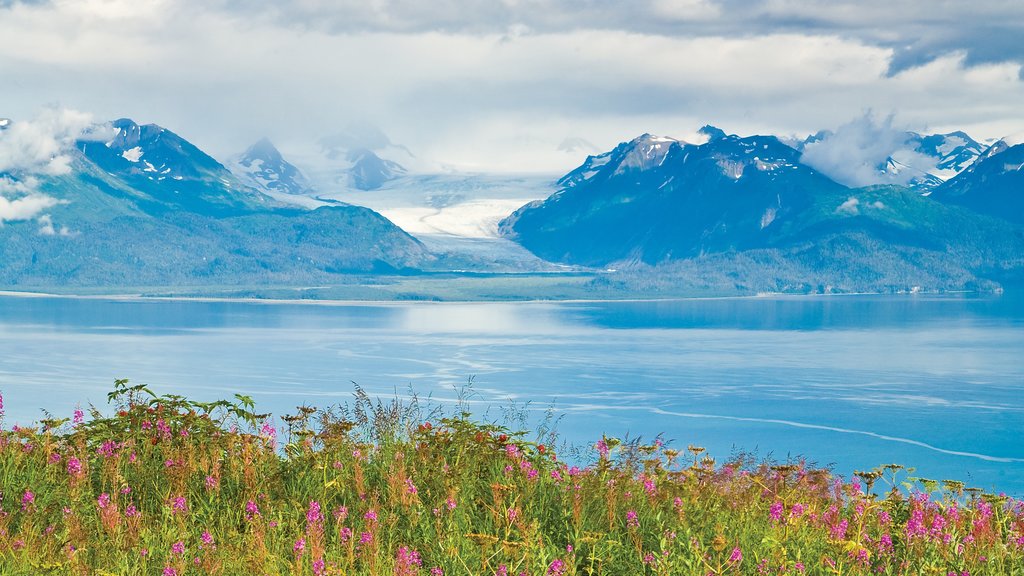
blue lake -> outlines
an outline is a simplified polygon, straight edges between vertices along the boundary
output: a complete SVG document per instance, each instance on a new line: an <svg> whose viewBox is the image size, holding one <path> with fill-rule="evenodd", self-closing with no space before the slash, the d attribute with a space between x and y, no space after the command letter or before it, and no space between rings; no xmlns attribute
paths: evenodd
<svg viewBox="0 0 1024 576"><path fill-rule="evenodd" d="M90 402L102 407L115 377L150 384L155 391L212 400L240 392L254 396L260 409L281 413L304 403L327 406L352 399L353 382L386 399L409 391L447 403L472 376L475 412L495 418L513 403L529 402L538 415L551 405L562 417L558 427L564 440L581 445L607 435L652 437L660 433L680 446L700 444L722 459L741 449L780 459L800 455L844 474L893 461L914 466L921 477L960 479L979 487L1024 496L1024 301L1007 297L982 298L845 296L639 302L434 304L430 303L324 304L0 297L0 386L8 410L4 426L38 420L42 408L60 416Z"/></svg>

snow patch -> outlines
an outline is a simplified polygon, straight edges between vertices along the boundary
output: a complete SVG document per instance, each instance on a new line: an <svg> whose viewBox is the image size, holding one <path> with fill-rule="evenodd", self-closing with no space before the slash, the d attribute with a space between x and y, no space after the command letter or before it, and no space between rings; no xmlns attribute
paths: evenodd
<svg viewBox="0 0 1024 576"><path fill-rule="evenodd" d="M725 176L738 180L742 175L744 170L745 164L742 162L735 161L724 158L717 160L717 164Z"/></svg>
<svg viewBox="0 0 1024 576"><path fill-rule="evenodd" d="M135 163L139 162L144 153L141 147L137 146L125 151L120 155L129 162Z"/></svg>

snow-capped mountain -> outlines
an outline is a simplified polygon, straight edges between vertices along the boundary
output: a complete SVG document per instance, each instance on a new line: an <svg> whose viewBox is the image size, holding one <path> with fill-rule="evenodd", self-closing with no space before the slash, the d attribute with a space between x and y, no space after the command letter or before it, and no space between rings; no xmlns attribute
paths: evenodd
<svg viewBox="0 0 1024 576"><path fill-rule="evenodd" d="M688 278L715 278L708 282L772 290L832 290L907 290L917 285L960 289L979 280L974 276L1019 260L1024 251L1024 240L1008 225L957 207L947 206L914 190L896 186L846 187L801 161L801 153L772 136L740 137L709 127L702 133L709 141L699 145L645 134L603 154L588 157L581 166L560 179L561 188L547 199L526 204L501 223L502 233L548 261L582 265L635 269L647 266L680 272ZM1024 158L999 163L1007 170L1018 170Z"/></svg>
<svg viewBox="0 0 1024 576"><path fill-rule="evenodd" d="M604 154L588 157L584 164L560 180L562 189L544 201L527 204L502 223L502 230L539 255L560 262L599 265L628 258L654 264L666 259L685 258L712 251L746 248L766 244L789 213L799 212L813 203L814 195L843 189L839 184L799 162L799 153L770 135L741 138L709 127L704 133L710 140L699 146L672 139L645 134Z"/></svg>
<svg viewBox="0 0 1024 576"><path fill-rule="evenodd" d="M377 127L367 124L355 124L338 133L319 140L315 149L307 149L294 155L295 163L303 169L320 193L329 194L343 189L366 190L376 190L388 182L410 173L432 173L441 172L440 167L419 159L405 146L394 143Z"/></svg>
<svg viewBox="0 0 1024 576"><path fill-rule="evenodd" d="M930 197L945 203L960 205L979 212L1002 218L1018 224L1024 224L1024 141L1014 138L1006 138L998 141L983 152L975 161L956 176L935 189Z"/></svg>
<svg viewBox="0 0 1024 576"><path fill-rule="evenodd" d="M8 128L9 127L11 123L10 119L4 118L0 118L0 130L4 130Z"/></svg>
<svg viewBox="0 0 1024 576"><path fill-rule="evenodd" d="M875 183L904 185L917 189L926 194L970 165L986 147L961 131L944 134L934 134L926 135L909 131L896 138L896 149L872 168L876 171ZM801 141L789 142L797 149L804 153L808 148L826 142L835 134L822 130Z"/></svg>
<svg viewBox="0 0 1024 576"><path fill-rule="evenodd" d="M229 163L233 173L245 183L264 192L298 195L309 195L315 191L311 182L297 167L287 161L269 139L263 138L248 148L243 154L232 159Z"/></svg>
<svg viewBox="0 0 1024 576"><path fill-rule="evenodd" d="M0 231L4 265L0 267L0 286L136 286L328 282L342 274L415 268L436 260L422 244L373 210L341 203L304 206L286 205L243 182L205 152L173 132L154 124L140 125L125 118L89 132L60 153L68 157L67 170L32 173L32 194L47 207L44 215L5 222ZM9 176L16 185L26 186L20 175Z"/></svg>
<svg viewBox="0 0 1024 576"><path fill-rule="evenodd" d="M923 135L908 131L905 147L893 153L886 161L883 172L905 179L909 175L908 185L928 193L933 189L958 174L973 163L986 147L961 131L944 134Z"/></svg>
<svg viewBox="0 0 1024 576"><path fill-rule="evenodd" d="M383 159L371 150L363 148L358 148L347 151L346 160L351 163L347 170L350 186L362 190L374 190L379 188L387 182L406 174L407 170L401 165L394 161Z"/></svg>
<svg viewBox="0 0 1024 576"><path fill-rule="evenodd" d="M90 161L140 194L140 200L151 212L182 209L209 215L226 215L271 207L278 205L272 198L240 182L226 167L191 143L173 132L155 124L140 125L129 119L120 119L110 123L115 132L113 138L107 141L79 140L77 149Z"/></svg>

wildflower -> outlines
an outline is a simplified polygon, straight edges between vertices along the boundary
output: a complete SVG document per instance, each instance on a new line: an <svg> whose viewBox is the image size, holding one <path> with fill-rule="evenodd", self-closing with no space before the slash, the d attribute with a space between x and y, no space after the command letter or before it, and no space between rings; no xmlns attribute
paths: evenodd
<svg viewBox="0 0 1024 576"><path fill-rule="evenodd" d="M205 479L205 485L207 489L211 490L216 488L218 483L216 478L208 475Z"/></svg>
<svg viewBox="0 0 1024 576"><path fill-rule="evenodd" d="M457 507L457 503L456 502L453 498L449 497L446 501L446 505L449 510L453 510Z"/></svg>
<svg viewBox="0 0 1024 576"><path fill-rule="evenodd" d="M129 518L136 517L140 515L140 513L134 504L129 504L125 509L124 515Z"/></svg>
<svg viewBox="0 0 1024 576"><path fill-rule="evenodd" d="M306 516L308 526L321 525L324 519L319 502L314 501L310 501Z"/></svg>
<svg viewBox="0 0 1024 576"><path fill-rule="evenodd" d="M69 475L77 477L82 474L82 465L80 460L74 457L70 457L67 462L66 469Z"/></svg>
<svg viewBox="0 0 1024 576"><path fill-rule="evenodd" d="M276 439L277 432L275 428L271 425L269 421L265 421L260 430L260 436L270 443L271 449L276 449L277 444Z"/></svg>
<svg viewBox="0 0 1024 576"><path fill-rule="evenodd" d="M163 576L178 576L178 574L177 570L172 567L168 566L166 566L163 571Z"/></svg>
<svg viewBox="0 0 1024 576"><path fill-rule="evenodd" d="M444 572L442 568L438 566L435 566L430 569L430 575L433 576L444 576Z"/></svg>
<svg viewBox="0 0 1024 576"><path fill-rule="evenodd" d="M321 576L325 571L325 562L323 558L319 558L313 562L312 567L313 572L315 576Z"/></svg>
<svg viewBox="0 0 1024 576"><path fill-rule="evenodd" d="M782 517L784 510L784 504L780 501L775 501L771 506L769 512L770 519L773 524L777 524L782 521Z"/></svg>
<svg viewBox="0 0 1024 576"><path fill-rule="evenodd" d="M22 510L26 509L34 503L35 497L34 493L27 489L22 496Z"/></svg>
<svg viewBox="0 0 1024 576"><path fill-rule="evenodd" d="M790 518L798 518L802 516L806 510L806 508L803 504L799 503L794 503L790 511Z"/></svg>
<svg viewBox="0 0 1024 576"><path fill-rule="evenodd" d="M214 545L214 540L212 536L209 531L205 531L201 535L201 541L206 545Z"/></svg>
<svg viewBox="0 0 1024 576"><path fill-rule="evenodd" d="M296 540L293 546L293 550L296 554L300 554L305 550L306 540L303 538L299 538L301 539Z"/></svg>
<svg viewBox="0 0 1024 576"><path fill-rule="evenodd" d="M176 514L179 512L183 512L183 513L187 511L187 504L185 496L178 496L173 498L171 502L172 513Z"/></svg>
<svg viewBox="0 0 1024 576"><path fill-rule="evenodd" d="M352 538L353 532L351 528L347 527L342 527L339 531L339 538L342 543L346 543Z"/></svg>
<svg viewBox="0 0 1024 576"><path fill-rule="evenodd" d="M59 463L61 460L61 456L59 453L55 452L50 455L49 460L50 463L53 464Z"/></svg>
<svg viewBox="0 0 1024 576"><path fill-rule="evenodd" d="M806 568L804 564L803 563L798 561L794 565L794 569L801 573L805 572Z"/></svg>
<svg viewBox="0 0 1024 576"><path fill-rule="evenodd" d="M341 522L345 520L348 516L349 512L347 506L338 506L333 513L334 519L335 517L336 522Z"/></svg>
<svg viewBox="0 0 1024 576"><path fill-rule="evenodd" d="M170 428L163 419L158 419L156 423L158 434L161 438L166 439L171 439L171 430Z"/></svg>
<svg viewBox="0 0 1024 576"><path fill-rule="evenodd" d="M108 493L102 493L97 500L97 506L101 509L105 509L109 506L110 502L110 497Z"/></svg>
<svg viewBox="0 0 1024 576"><path fill-rule="evenodd" d="M372 533L368 532L363 532L360 534L359 543L360 545L364 545L368 544L372 542L373 537Z"/></svg>
<svg viewBox="0 0 1024 576"><path fill-rule="evenodd" d="M547 573L548 576L564 576L567 568L566 564L563 560L559 559L554 559L551 563L548 568Z"/></svg>
<svg viewBox="0 0 1024 576"><path fill-rule="evenodd" d="M610 451L607 443L603 438L596 443L596 447L602 460L608 457Z"/></svg>
<svg viewBox="0 0 1024 576"><path fill-rule="evenodd" d="M841 521L834 525L830 529L830 535L833 540L845 540L848 527L848 522L846 519L842 519Z"/></svg>
<svg viewBox="0 0 1024 576"><path fill-rule="evenodd" d="M73 413L73 426L77 427L77 426L81 425L84 421L84 412L80 408L76 408Z"/></svg>
<svg viewBox="0 0 1024 576"><path fill-rule="evenodd" d="M185 551L185 547L183 541L177 541L172 545L171 550L172 554L178 555L182 555Z"/></svg>
<svg viewBox="0 0 1024 576"><path fill-rule="evenodd" d="M406 478L405 481L406 489L407 493L413 495L417 494L418 490L411 478Z"/></svg>
<svg viewBox="0 0 1024 576"><path fill-rule="evenodd" d="M656 558L654 554L650 552L648 552L643 556L642 561L644 565L651 565L656 563Z"/></svg>
<svg viewBox="0 0 1024 576"><path fill-rule="evenodd" d="M507 517L510 522L514 522L519 514L519 510L516 508L509 508L507 511Z"/></svg>
<svg viewBox="0 0 1024 576"><path fill-rule="evenodd" d="M728 560L729 564L739 565L742 561L743 557L741 549L739 547L735 547L732 551Z"/></svg>
<svg viewBox="0 0 1024 576"><path fill-rule="evenodd" d="M628 510L626 516L627 522L627 526L631 528L635 528L639 527L638 513L634 510Z"/></svg>
<svg viewBox="0 0 1024 576"><path fill-rule="evenodd" d="M364 515L364 519L372 523L376 523L378 519L377 511L370 509Z"/></svg>
<svg viewBox="0 0 1024 576"><path fill-rule="evenodd" d="M396 554L395 570L394 571L395 576L415 576L418 572L418 568L423 564L419 552L402 545L398 550Z"/></svg>
<svg viewBox="0 0 1024 576"><path fill-rule="evenodd" d="M643 480L644 489L646 493L650 496L654 496L656 489L655 479L644 475Z"/></svg>
<svg viewBox="0 0 1024 576"><path fill-rule="evenodd" d="M499 565L498 569L495 573L494 576L508 576L508 569L507 565L503 564Z"/></svg>
<svg viewBox="0 0 1024 576"><path fill-rule="evenodd" d="M117 443L110 440L106 440L97 450L97 455L103 456L105 458L110 458L114 456L116 452L117 447Z"/></svg>
<svg viewBox="0 0 1024 576"><path fill-rule="evenodd" d="M245 516L246 520L252 520L260 515L259 509L257 505L253 500L248 500L245 506Z"/></svg>

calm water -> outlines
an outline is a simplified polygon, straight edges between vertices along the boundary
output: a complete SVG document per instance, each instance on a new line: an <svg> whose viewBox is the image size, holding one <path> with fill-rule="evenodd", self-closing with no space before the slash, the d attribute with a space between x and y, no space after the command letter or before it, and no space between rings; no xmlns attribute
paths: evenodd
<svg viewBox="0 0 1024 576"><path fill-rule="evenodd" d="M354 381L372 393L388 396L413 388L440 401L453 399L454 389L474 377L479 413L530 400L537 411L552 405L564 416L558 428L570 442L591 442L602 434L652 437L660 433L682 445L699 443L721 458L741 449L781 458L798 454L846 473L894 461L914 465L923 477L964 479L974 485L1024 496L1024 300L892 297L774 298L647 303L588 303L320 305L222 302L132 301L0 297L0 384L7 406L7 423L35 421L41 408L67 416L77 403L102 405L115 377L149 384L157 391L213 400L239 391L255 396L260 408L281 412L302 403L328 405L350 400Z"/></svg>

